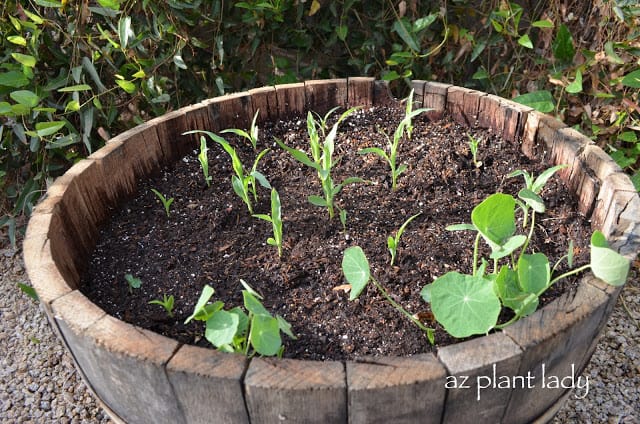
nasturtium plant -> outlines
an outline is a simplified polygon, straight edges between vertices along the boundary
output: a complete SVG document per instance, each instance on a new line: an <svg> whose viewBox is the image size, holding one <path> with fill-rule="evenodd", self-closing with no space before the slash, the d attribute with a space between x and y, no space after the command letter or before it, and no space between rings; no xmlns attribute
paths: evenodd
<svg viewBox="0 0 640 424"><path fill-rule="evenodd" d="M280 334L281 332L293 339L297 339L291 330L291 326L285 319L278 315L272 316L260 301L262 297L244 281L240 280L244 288L242 292L244 310L238 306L228 310L223 309L225 304L221 301L209 302L215 291L211 286L205 285L191 315L186 319L185 324L193 320L206 322L205 333L205 338L212 344L221 351L241 353L249 357L257 354L265 356L282 355L284 349Z"/></svg>
<svg viewBox="0 0 640 424"><path fill-rule="evenodd" d="M536 214L545 211L544 202L538 195L546 182L560 166L545 171L537 178L522 171L515 171L511 176L521 175L525 177L526 187L519 192L519 199L504 193L493 194L476 206L471 213L472 224L458 224L447 227L451 231L469 230L477 232L473 250L473 269L470 275L452 271L445 274L423 288L420 295L430 304L435 318L451 336L462 338L477 334L485 334L495 328L502 328L534 312L538 306L540 296L558 281L591 268L595 276L612 285L622 285L626 280L630 264L628 260L608 246L605 236L596 230L591 238L591 254L590 263L557 275L553 274L563 260L567 260L569 267L573 266L573 244L569 244L568 253L557 261L553 268L546 255L539 252L526 253L536 225ZM489 258L493 260L493 271L488 273L488 260L479 260L479 242L483 238L491 250ZM528 234L515 234L517 229L515 216L517 207L523 212L523 230L529 216ZM499 324L498 319L502 306L511 309L514 314L509 321Z"/></svg>

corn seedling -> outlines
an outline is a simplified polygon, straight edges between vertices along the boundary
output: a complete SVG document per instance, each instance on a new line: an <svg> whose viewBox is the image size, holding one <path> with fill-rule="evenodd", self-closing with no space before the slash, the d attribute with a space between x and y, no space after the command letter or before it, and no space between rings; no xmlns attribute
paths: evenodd
<svg viewBox="0 0 640 424"><path fill-rule="evenodd" d="M252 215L255 217L269 222L272 224L273 236L267 239L267 243L277 247L279 257L282 257L282 249L283 233L282 226L281 205L279 195L275 188L272 188L271 193L271 215L261 214Z"/></svg>
<svg viewBox="0 0 640 424"><path fill-rule="evenodd" d="M259 133L259 130L256 124L258 115L259 113L259 109L255 114L253 118L251 126L248 132L240 129L227 129L220 132L223 133L232 133L244 138L249 141L255 152L257 149L257 145Z"/></svg>
<svg viewBox="0 0 640 424"><path fill-rule="evenodd" d="M479 146L481 139L477 139L472 136L473 135L467 134L469 140L468 144L472 155L472 160L476 168L480 168L482 165L482 161L478 161L478 152Z"/></svg>
<svg viewBox="0 0 640 424"><path fill-rule="evenodd" d="M167 296L166 294L163 294L163 298L162 300L158 299L153 300L147 303L152 304L156 304L162 306L165 310L167 314L170 318L174 317L173 311L174 305L174 296L172 295Z"/></svg>
<svg viewBox="0 0 640 424"><path fill-rule="evenodd" d="M201 135L200 144L200 150L198 155L198 159L201 165L201 166L207 186L210 186L211 181L212 177L209 174L208 156L207 155L208 149L205 137Z"/></svg>
<svg viewBox="0 0 640 424"><path fill-rule="evenodd" d="M335 197L346 185L359 182L365 182L361 178L353 177L347 178L338 184L334 182L331 175L331 171L337 162L333 160L334 146L334 142L337 135L338 126L341 121L356 110L356 108L352 108L343 113L339 120L335 123L321 145L319 140L319 136L317 130L318 126L312 114L308 114L308 126L310 139L311 159L304 151L289 147L280 140L276 139L277 143L297 160L303 164L316 170L320 181L324 196L312 195L308 197L309 202L317 206L326 207L328 211L330 220L334 218L335 212Z"/></svg>
<svg viewBox="0 0 640 424"><path fill-rule="evenodd" d="M212 140L220 145L227 153L231 159L234 173L231 178L233 191L243 200L251 214L253 214L253 202L257 200L257 182L265 188L272 189L265 176L256 169L260 160L270 149L265 149L258 154L249 172L246 171L235 149L223 138L209 131L197 130L186 132L185 134L196 133L203 133L209 136ZM254 196L252 200L250 195Z"/></svg>
<svg viewBox="0 0 640 424"><path fill-rule="evenodd" d="M400 243L400 239L408 224L422 213L419 213L412 216L405 221L398 230L394 236L389 236L387 240L387 246L391 256L390 266L393 266L396 258L397 253L397 249Z"/></svg>
<svg viewBox="0 0 640 424"><path fill-rule="evenodd" d="M173 204L174 199L173 197L168 199L161 193L155 189L152 188L151 190L161 202L164 208L167 217L170 217L170 209L172 202Z"/></svg>

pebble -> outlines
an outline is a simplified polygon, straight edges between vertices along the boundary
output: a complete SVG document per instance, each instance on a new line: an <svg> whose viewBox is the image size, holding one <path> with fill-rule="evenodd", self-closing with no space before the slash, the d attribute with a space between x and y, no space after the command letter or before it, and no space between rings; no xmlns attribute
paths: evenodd
<svg viewBox="0 0 640 424"><path fill-rule="evenodd" d="M82 382L74 368L73 362L51 330L46 317L40 306L17 289L16 284L28 282L21 256L10 249L0 247L0 359L0 423L37 422L103 424L112 423ZM640 329L638 325L640 314L640 284L636 275L622 290L626 310L620 300L614 310L607 327L583 375L589 376L589 394L580 400L571 395L553 420L552 424L571 423L609 423L640 424Z"/></svg>

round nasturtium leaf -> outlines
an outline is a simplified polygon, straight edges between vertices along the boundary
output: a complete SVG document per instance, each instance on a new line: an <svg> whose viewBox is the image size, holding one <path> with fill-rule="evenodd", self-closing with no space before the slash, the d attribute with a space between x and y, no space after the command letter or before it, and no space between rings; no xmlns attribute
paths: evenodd
<svg viewBox="0 0 640 424"><path fill-rule="evenodd" d="M219 310L212 315L206 322L205 338L216 347L231 344L238 329L239 321L238 315L224 310Z"/></svg>
<svg viewBox="0 0 640 424"><path fill-rule="evenodd" d="M357 298L366 286L370 279L370 269L368 261L364 252L360 246L354 246L345 250L343 255L342 268L344 274L347 281L351 286L350 296L349 300L353 300Z"/></svg>
<svg viewBox="0 0 640 424"><path fill-rule="evenodd" d="M518 262L517 271L519 283L522 290L528 293L537 294L542 292L548 287L550 280L550 267L548 259L543 253L536 253L534 254L523 254Z"/></svg>
<svg viewBox="0 0 640 424"><path fill-rule="evenodd" d="M629 260L610 248L604 235L599 231L595 231L591 239L591 259L590 263L593 274L607 283L611 285L617 286L625 284L630 266Z"/></svg>
<svg viewBox="0 0 640 424"><path fill-rule="evenodd" d="M484 200L474 208L471 215L472 223L490 245L495 245L502 246L515 232L515 208L516 202L512 195L501 193L495 193Z"/></svg>
<svg viewBox="0 0 640 424"><path fill-rule="evenodd" d="M266 315L255 315L251 322L250 341L255 351L264 356L272 356L277 354L281 347L282 343L280 335L280 327L277 319Z"/></svg>
<svg viewBox="0 0 640 424"><path fill-rule="evenodd" d="M466 275L455 272L450 272L435 280L431 285L431 308L437 321L441 324L450 335L458 338L462 338L477 334L485 334L495 326L501 309L501 303L493 288L493 284L481 277Z"/></svg>

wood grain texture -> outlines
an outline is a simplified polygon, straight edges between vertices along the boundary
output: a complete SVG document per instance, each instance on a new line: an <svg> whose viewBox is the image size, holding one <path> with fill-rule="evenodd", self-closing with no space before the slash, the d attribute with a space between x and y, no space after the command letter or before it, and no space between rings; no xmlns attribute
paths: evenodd
<svg viewBox="0 0 640 424"><path fill-rule="evenodd" d="M270 358L254 358L250 364L245 377L245 397L251 423L256 424L281 422L318 424L329 423L347 423L347 397L344 364L340 362L325 362Z"/></svg>
<svg viewBox="0 0 640 424"><path fill-rule="evenodd" d="M244 400L242 381L249 360L244 355L223 353L212 349L193 346L183 345L171 359L166 368L168 377L185 418L185 423L217 423L240 424L249 422Z"/></svg>
<svg viewBox="0 0 640 424"><path fill-rule="evenodd" d="M253 118L253 108L251 104L251 95L247 92L241 92L217 97L203 103L207 108L209 112L209 124L203 121L201 125L208 125L207 131L218 132L227 129L236 128L245 130L249 128ZM191 127L190 129L204 129L202 128L195 128ZM200 125L198 122L194 125ZM187 114L190 114L187 109Z"/></svg>
<svg viewBox="0 0 640 424"><path fill-rule="evenodd" d="M278 113L279 119L284 119L296 116L306 115L305 106L306 101L305 96L305 83L294 83L292 84L277 85L275 86L278 105Z"/></svg>
<svg viewBox="0 0 640 424"><path fill-rule="evenodd" d="M335 107L346 108L348 101L348 86L347 79L330 79L328 80L315 80L305 82L305 107L307 111L312 111L317 113L323 115Z"/></svg>
<svg viewBox="0 0 640 424"><path fill-rule="evenodd" d="M540 112L532 111L527 114L527 119L524 125L521 143L521 150L528 158L533 160L538 156L542 156L543 149L537 142L537 133L540 120L543 116Z"/></svg>
<svg viewBox="0 0 640 424"><path fill-rule="evenodd" d="M178 405L176 397L165 373L165 366L179 346L177 342L149 331L137 328L107 315L101 317L84 328L90 310L96 306L87 301L55 310L57 322L66 339L72 347L73 356L82 369L96 394L123 421L131 423L184 423L184 417Z"/></svg>
<svg viewBox="0 0 640 424"><path fill-rule="evenodd" d="M479 109L477 122L480 127L490 129L498 134L502 134L504 126L504 111L501 107L501 102L499 97L492 95L487 95L480 98L478 107Z"/></svg>
<svg viewBox="0 0 640 424"><path fill-rule="evenodd" d="M127 165L124 143L116 140L108 142L105 146L88 157L95 161L100 172L105 178L101 184L96 185L95 189L103 196L105 204L114 207L133 195L137 188L137 184L134 173L132 168Z"/></svg>
<svg viewBox="0 0 640 424"><path fill-rule="evenodd" d="M443 423L466 423L476 421L497 423L502 419L511 394L511 390L505 389L496 389L493 384L502 376L518 376L522 357L522 349L512 340L502 333L495 333L487 336L448 346L438 349L438 358L446 367L450 376L447 382L455 386L447 390L446 404L444 410ZM460 387L465 377L468 388ZM521 383L519 378L514 384ZM524 377L521 384L525 384Z"/></svg>
<svg viewBox="0 0 640 424"><path fill-rule="evenodd" d="M445 112L447 105L447 93L451 85L437 82L428 81L424 83L423 91L423 107L430 108L434 110L427 112L427 116L432 120L438 120L442 118Z"/></svg>
<svg viewBox="0 0 640 424"><path fill-rule="evenodd" d="M375 79L367 77L350 77L348 80L348 107L360 106L367 107L374 105L374 85Z"/></svg>
<svg viewBox="0 0 640 424"><path fill-rule="evenodd" d="M257 123L261 124L268 121L277 120L279 111L278 106L278 102L275 87L265 87L248 90L251 97L252 117L258 110L259 112Z"/></svg>
<svg viewBox="0 0 640 424"><path fill-rule="evenodd" d="M513 391L503 419L504 423L521 423L531 421L557 401L568 389L549 385L553 375L559 380L580 375L585 364L585 355L597 333L607 307L608 295L588 284L580 284L576 293L567 293L525 319L518 321L502 331L517 343L523 350L521 365L517 375L534 375L535 388L517 389Z"/></svg>
<svg viewBox="0 0 640 424"><path fill-rule="evenodd" d="M183 135L184 132L191 130L186 121L185 110L182 109L173 111L151 120L147 123L155 127L165 165L173 163L197 147L193 137Z"/></svg>
<svg viewBox="0 0 640 424"><path fill-rule="evenodd" d="M440 423L445 395L445 384L446 370L432 354L425 354L411 357L378 357L364 358L360 361L350 361L346 363L348 392L348 404L349 424L395 423Z"/></svg>

